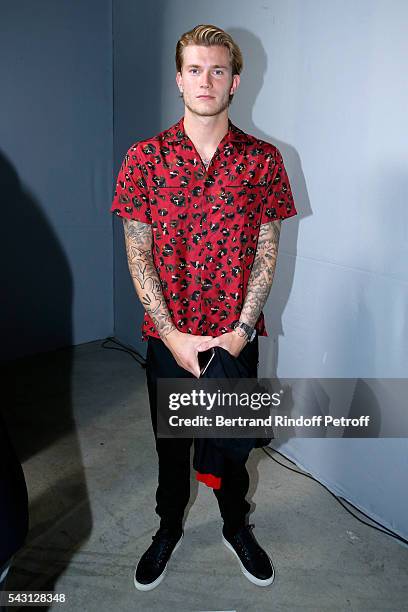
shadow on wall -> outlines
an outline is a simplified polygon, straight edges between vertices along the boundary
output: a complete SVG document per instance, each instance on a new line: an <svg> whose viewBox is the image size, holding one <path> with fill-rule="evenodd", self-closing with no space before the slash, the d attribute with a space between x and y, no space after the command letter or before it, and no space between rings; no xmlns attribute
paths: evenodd
<svg viewBox="0 0 408 612"><path fill-rule="evenodd" d="M3 334L2 357L8 380L14 382L17 393L17 406L5 405L2 410L7 430L24 470L29 494L29 531L25 545L16 555L6 581L5 590L53 590L55 581L68 564L73 553L90 534L92 521L81 453L72 413L71 390L72 353L68 350L45 352L56 346L66 347L72 344L71 314L72 292L72 277L64 252L35 198L24 189L15 170L4 154L0 154L0 177L3 201L2 237L5 286L3 305ZM66 453L62 458L53 451L54 441L63 437L66 442Z"/></svg>
<svg viewBox="0 0 408 612"><path fill-rule="evenodd" d="M2 232L4 295L3 306L3 341L1 349L1 358L7 361L60 347L70 346L72 334L71 323L71 307L73 287L71 272L63 250L56 237L37 200L21 183L15 170L5 156L0 151L0 175L3 203Z"/></svg>
<svg viewBox="0 0 408 612"><path fill-rule="evenodd" d="M231 113L234 123L239 127L261 139L274 144L282 154L286 168L290 177L296 208L298 212L296 216L282 222L282 234L280 244L280 248L291 255L285 259L285 274L281 275L276 271L273 288L266 306L264 310L265 320L269 337L266 342L260 342L261 355L260 364L260 376L269 377L275 377L278 363L278 338L285 333L282 326L282 315L289 297L293 281L296 259L296 254L300 217L304 218L311 215L311 209L300 159L295 149L288 144L279 140L272 135L263 131L254 123L253 114L257 98L262 91L268 63L267 55L260 39L248 30L239 28L232 28L227 30L240 46L244 59L244 67L240 87L231 105ZM279 124L279 117L268 117L268 125ZM276 75L277 84L280 75Z"/></svg>
<svg viewBox="0 0 408 612"><path fill-rule="evenodd" d="M271 293L264 311L266 325L269 337L260 343L260 361L259 376L272 379L277 377L279 358L279 337L284 335L282 317L291 292L295 272L297 245L300 219L313 215L301 161L297 151L290 145L259 129L253 118L253 114L258 95L262 92L265 76L268 66L268 56L260 39L247 29L229 27L228 31L240 46L244 59L244 67L240 87L231 106L231 112L234 116L233 122L246 131L277 146L283 157L286 168L290 176L290 180L298 215L282 222L282 232L280 244L280 253L285 252L285 257L278 258L278 264ZM313 414L354 417L367 413L370 417L370 425L363 430L348 428L339 435L346 437L379 437L382 424L380 402L374 389L362 379L354 379L340 381L339 389L332 383L327 391L318 379L308 381L307 392ZM307 413L303 398L299 406L299 399L289 394L286 398L285 411L289 417ZM357 347L362 356L361 363L369 364L373 359L373 347L357 346L350 347L350 351L338 351L350 361L350 353L356 353ZM297 435L296 431L288 428L285 435L274 441L274 447ZM361 337L361 325L367 326L371 321L369 313L365 312L363 317L354 323L360 328ZM331 437L332 433L331 428L315 429L316 437ZM279 125L279 117L271 115L267 119L268 125ZM276 95L281 96L279 89L281 74L272 75L276 80ZM309 437L305 430L303 436ZM358 337L357 330L353 338ZM321 403L322 395L326 399ZM367 366L367 372L372 370Z"/></svg>

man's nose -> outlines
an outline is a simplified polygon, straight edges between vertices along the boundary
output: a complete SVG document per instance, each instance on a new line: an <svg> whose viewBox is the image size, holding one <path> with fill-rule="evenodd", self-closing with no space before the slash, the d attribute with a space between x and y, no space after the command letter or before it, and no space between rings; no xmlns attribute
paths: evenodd
<svg viewBox="0 0 408 612"><path fill-rule="evenodd" d="M204 87L209 88L211 85L211 79L209 73L205 72L204 71L202 77L201 82L201 86Z"/></svg>

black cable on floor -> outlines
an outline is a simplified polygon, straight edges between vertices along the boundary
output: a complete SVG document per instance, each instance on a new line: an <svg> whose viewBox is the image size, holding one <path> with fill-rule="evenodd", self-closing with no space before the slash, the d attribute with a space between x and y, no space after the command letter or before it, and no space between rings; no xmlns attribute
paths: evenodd
<svg viewBox="0 0 408 612"><path fill-rule="evenodd" d="M131 357L137 361L142 368L146 368L146 361L144 357L139 353L130 347L125 345L112 337L108 337L102 342L101 347L112 350L116 350L128 353ZM109 342L119 345L120 348L112 346L105 346Z"/></svg>
<svg viewBox="0 0 408 612"><path fill-rule="evenodd" d="M355 518L363 524L392 537L408 545L408 541L399 535L392 531L363 512L346 499L333 493L328 487L315 478L309 473L298 469L294 469L280 462L268 452L264 446L262 449L265 453L270 458L283 467L311 479L316 482L332 495L341 506ZM348 504L371 521L381 527L381 529L367 522L362 520L355 514L349 510L341 500ZM282 453L275 449L272 450L293 464L297 465L289 459Z"/></svg>

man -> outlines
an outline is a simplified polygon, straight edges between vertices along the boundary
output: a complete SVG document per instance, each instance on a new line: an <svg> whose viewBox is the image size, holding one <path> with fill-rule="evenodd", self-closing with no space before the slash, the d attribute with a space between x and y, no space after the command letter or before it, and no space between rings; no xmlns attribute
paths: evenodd
<svg viewBox="0 0 408 612"><path fill-rule="evenodd" d="M157 377L199 377L198 352L215 346L216 358L210 367L214 377L230 376L257 377L258 335L267 336L262 311L272 284L277 255L281 220L297 214L281 153L273 145L246 134L231 123L228 116L229 105L239 85L243 59L239 48L227 33L213 25L200 25L181 36L176 48L177 85L184 101L184 116L169 129L130 147L120 169L111 211L123 218L129 270L137 293L145 309L142 336L148 340L146 363L150 407L159 465L156 511L160 517L160 528L153 537L153 542L137 564L134 580L136 588L146 591L156 587L164 577L171 554L180 545L183 535L182 518L189 499L190 457L191 439L158 438L156 413ZM224 522L223 542L237 557L244 575L253 583L262 586L270 585L275 574L272 561L255 539L244 518L251 507L245 498L250 483L244 460L226 462L221 487L214 490Z"/></svg>

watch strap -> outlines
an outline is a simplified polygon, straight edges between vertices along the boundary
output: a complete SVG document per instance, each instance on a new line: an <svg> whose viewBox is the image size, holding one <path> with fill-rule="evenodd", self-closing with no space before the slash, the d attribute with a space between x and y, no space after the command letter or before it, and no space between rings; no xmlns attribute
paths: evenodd
<svg viewBox="0 0 408 612"><path fill-rule="evenodd" d="M256 330L245 323L240 321L237 321L234 325L234 329L238 328L242 329L245 333L247 337L248 342L252 342L254 339L256 335Z"/></svg>

